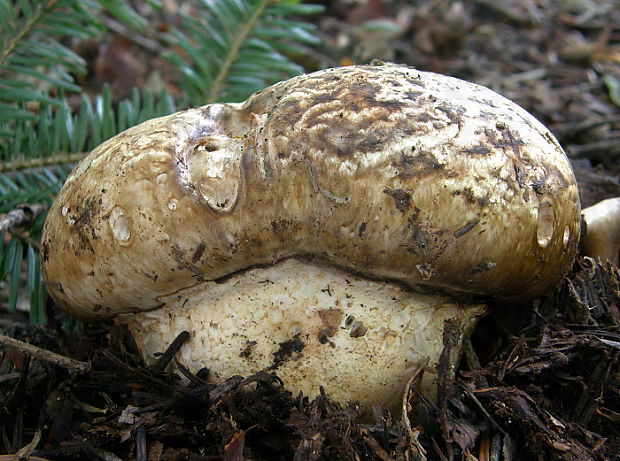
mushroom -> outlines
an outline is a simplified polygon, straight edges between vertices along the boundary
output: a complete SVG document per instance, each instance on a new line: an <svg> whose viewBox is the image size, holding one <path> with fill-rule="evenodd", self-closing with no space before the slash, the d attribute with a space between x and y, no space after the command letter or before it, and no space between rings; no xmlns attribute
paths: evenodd
<svg viewBox="0 0 620 461"><path fill-rule="evenodd" d="M291 391L314 396L322 385L337 401L360 400L366 410L374 403L393 406L413 369L427 364L421 391L432 397L436 388L434 373L443 348L442 336L446 319L458 319L462 336L468 334L485 308L486 298L525 303L553 288L571 266L579 240L580 208L575 178L564 152L550 133L526 111L488 89L456 79L392 64L328 69L278 83L237 104L211 104L142 123L105 142L81 162L71 174L48 215L42 243L43 274L50 294L59 305L79 318L112 318L129 326L148 361L181 331L190 331L192 339L181 348L179 361L193 370L208 366L214 381L270 367Z"/></svg>
<svg viewBox="0 0 620 461"><path fill-rule="evenodd" d="M604 200L584 209L582 215L585 226L585 230L580 243L581 254L595 258L599 258L604 260L608 260L617 266L619 265L620 249L620 197L616 197Z"/></svg>

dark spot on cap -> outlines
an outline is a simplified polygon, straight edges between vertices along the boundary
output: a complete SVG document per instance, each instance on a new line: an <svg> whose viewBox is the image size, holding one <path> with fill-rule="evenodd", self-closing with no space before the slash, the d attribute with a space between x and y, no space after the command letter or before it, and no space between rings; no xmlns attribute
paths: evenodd
<svg viewBox="0 0 620 461"><path fill-rule="evenodd" d="M330 342L329 337L333 336L333 333L328 329L320 329L318 333L318 340L320 344L328 344L332 347L335 347L335 345L331 340Z"/></svg>
<svg viewBox="0 0 620 461"><path fill-rule="evenodd" d="M418 91L409 90L405 92L405 96L411 101L417 100L417 99L425 93Z"/></svg>
<svg viewBox="0 0 620 461"><path fill-rule="evenodd" d="M486 197L476 197L472 189L470 188L463 188L465 189L455 191L454 190L452 194L456 196L461 196L465 198L469 203L474 204L482 208L486 205L487 201Z"/></svg>
<svg viewBox="0 0 620 461"><path fill-rule="evenodd" d="M425 85L419 77L418 78L406 77L405 80L407 82L410 84L422 87L425 87Z"/></svg>
<svg viewBox="0 0 620 461"><path fill-rule="evenodd" d="M240 351L239 357L248 358L251 356L253 348L257 343L257 341L247 341L245 346L241 352Z"/></svg>
<svg viewBox="0 0 620 461"><path fill-rule="evenodd" d="M479 155L485 155L490 153L492 151L488 147L481 145L477 146L475 146L471 148L459 151L461 153Z"/></svg>
<svg viewBox="0 0 620 461"><path fill-rule="evenodd" d="M275 235L283 239L286 238L288 229L292 224L290 220L283 219L279 219L271 222L271 228Z"/></svg>
<svg viewBox="0 0 620 461"><path fill-rule="evenodd" d="M365 232L367 227L367 223L365 222L363 222L359 225L358 230L358 236L361 237L362 237Z"/></svg>
<svg viewBox="0 0 620 461"><path fill-rule="evenodd" d="M397 168L399 172L398 175L403 178L422 177L428 176L434 173L441 172L445 172L445 165L439 163L431 153L424 151L419 151L418 153L412 154L401 154L397 162L393 162L393 166Z"/></svg>
<svg viewBox="0 0 620 461"><path fill-rule="evenodd" d="M204 243L200 243L196 249L192 258L192 263L194 264L198 262L201 258L204 253L206 246Z"/></svg>
<svg viewBox="0 0 620 461"><path fill-rule="evenodd" d="M406 191L400 189L396 189L384 188L383 193L391 196L394 200L396 208L403 213L407 212L411 207L411 195Z"/></svg>
<svg viewBox="0 0 620 461"><path fill-rule="evenodd" d="M470 274L474 275L482 273L487 272L497 265L496 264L490 261L484 260L478 263L470 272Z"/></svg>
<svg viewBox="0 0 620 461"><path fill-rule="evenodd" d="M467 223L460 228L454 232L454 238L458 238L462 236L473 229L480 221L478 218Z"/></svg>

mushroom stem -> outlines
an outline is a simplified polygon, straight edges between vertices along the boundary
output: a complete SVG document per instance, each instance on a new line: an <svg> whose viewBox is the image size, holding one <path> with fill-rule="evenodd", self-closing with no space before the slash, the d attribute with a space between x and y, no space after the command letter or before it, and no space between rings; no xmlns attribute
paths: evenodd
<svg viewBox="0 0 620 461"><path fill-rule="evenodd" d="M362 411L369 414L373 403L378 403L395 410L399 407L402 393L409 378L420 367L424 367L420 390L431 399L436 395L437 367L443 348L442 339L446 320L457 326L456 342L448 363L441 364L455 369L463 338L469 336L477 320L486 311L483 304L462 304L443 294L418 294L395 282L373 281L323 263L291 258L271 266L247 270L219 282L209 281L166 298L164 307L154 311L122 316L131 331L147 362L156 363L163 346L174 341L179 332L190 331L192 336L181 348L177 357L180 363L195 372L204 367L209 369L211 377L217 382L237 374L247 376L265 369L273 370L293 394L301 393L312 398L319 394L321 386L333 398L344 403L351 400L360 402Z"/></svg>

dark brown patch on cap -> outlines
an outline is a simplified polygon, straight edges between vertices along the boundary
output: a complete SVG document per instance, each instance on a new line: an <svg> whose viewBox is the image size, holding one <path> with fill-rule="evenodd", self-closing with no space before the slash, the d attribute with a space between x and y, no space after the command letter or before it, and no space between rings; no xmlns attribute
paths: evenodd
<svg viewBox="0 0 620 461"><path fill-rule="evenodd" d="M333 153L340 157L345 157L355 152L373 152L378 150L393 137L392 132L387 129L383 130L379 129L370 131L366 133L360 131L359 123L344 120L333 124L323 125L307 136L311 139L309 139L308 146L315 149Z"/></svg>
<svg viewBox="0 0 620 461"><path fill-rule="evenodd" d="M405 121L401 114L404 108L420 106L418 102L406 97L388 97L384 99L380 96L385 84L380 75L375 75L365 69L361 71L357 69L349 84L345 84L342 79L330 79L328 73L304 81L302 85L296 86L294 101L281 100L274 109L274 115L269 123L272 135L288 137L290 151L303 152L319 152L340 157L348 157L353 154L374 152L402 137L414 134L416 127ZM419 129L428 130L427 126L420 126Z"/></svg>
<svg viewBox="0 0 620 461"><path fill-rule="evenodd" d="M471 275L474 275L490 271L492 268L496 266L496 264L490 261L483 260L478 263L470 272Z"/></svg>
<svg viewBox="0 0 620 461"><path fill-rule="evenodd" d="M491 149L483 145L479 145L463 150L461 150L460 153L468 154L481 155L485 155L490 153Z"/></svg>
<svg viewBox="0 0 620 461"><path fill-rule="evenodd" d="M200 260L203 255L206 248L206 247L205 243L200 243L196 249L192 258L192 263L195 264Z"/></svg>
<svg viewBox="0 0 620 461"><path fill-rule="evenodd" d="M343 311L340 309L323 309L318 311L318 314L325 328L332 332L329 336L333 336L334 332L337 330L341 323L343 315Z"/></svg>
<svg viewBox="0 0 620 461"><path fill-rule="evenodd" d="M447 229L434 227L430 225L427 219L421 219L419 215L420 210L416 208L414 212L408 219L409 237L404 245L408 253L420 256L430 263L434 263L443 253L446 249L455 239L454 234Z"/></svg>
<svg viewBox="0 0 620 461"><path fill-rule="evenodd" d="M401 154L397 162L393 162L393 166L399 170L398 176L402 178L423 177L440 172L445 171L445 165L439 163L431 153L422 151L415 154Z"/></svg>
<svg viewBox="0 0 620 461"><path fill-rule="evenodd" d="M185 253L176 243L170 246L171 254L174 259L178 264L177 268L180 270L186 270L191 272L199 281L203 281L204 271L200 267L185 258Z"/></svg>
<svg viewBox="0 0 620 461"><path fill-rule="evenodd" d="M439 118L427 112L422 112L418 114L417 115L416 121L420 123L436 122L440 122L443 121Z"/></svg>
<svg viewBox="0 0 620 461"><path fill-rule="evenodd" d="M466 201L470 203L478 206L481 208L487 205L487 201L486 197L476 197L476 196L471 188L466 187L461 190L456 190L451 193L455 196L462 196Z"/></svg>
<svg viewBox="0 0 620 461"><path fill-rule="evenodd" d="M82 205L78 205L76 208L76 216L75 221L72 227L79 239L80 244L77 248L89 251L92 253L96 253L92 245L92 241L98 239L95 230L95 224L93 224L93 218L99 216L102 199L99 197L98 199L94 198L87 198Z"/></svg>
<svg viewBox="0 0 620 461"><path fill-rule="evenodd" d="M420 78L406 77L404 79L407 83L421 87L425 87L425 85Z"/></svg>
<svg viewBox="0 0 620 461"><path fill-rule="evenodd" d="M403 213L407 212L411 207L411 195L406 191L400 189L396 189L384 188L383 193L391 196L394 200L396 208Z"/></svg>
<svg viewBox="0 0 620 461"><path fill-rule="evenodd" d="M322 344L329 344L332 348L336 345L328 339L334 336L337 332L341 323L343 315L343 311L339 309L324 309L318 311L318 314L324 327L318 331L318 341Z"/></svg>
<svg viewBox="0 0 620 461"><path fill-rule="evenodd" d="M254 348L257 344L257 341L251 341L247 340L245 347L242 350L239 355L239 357L245 358L249 358L252 354Z"/></svg>
<svg viewBox="0 0 620 461"><path fill-rule="evenodd" d="M420 91L417 91L409 90L405 92L405 96L411 101L414 101L424 95L424 93Z"/></svg>
<svg viewBox="0 0 620 461"><path fill-rule="evenodd" d="M325 328L318 331L317 337L320 344L328 344L332 347L335 347L335 344L328 339L335 334L330 330L326 328Z"/></svg>
<svg viewBox="0 0 620 461"><path fill-rule="evenodd" d="M283 219L279 219L271 222L271 228L275 235L282 239L287 239L289 236L290 229L293 223L289 220Z"/></svg>
<svg viewBox="0 0 620 461"><path fill-rule="evenodd" d="M359 226L358 231L358 236L361 237L363 236L365 232L367 227L367 223L366 222L362 222Z"/></svg>

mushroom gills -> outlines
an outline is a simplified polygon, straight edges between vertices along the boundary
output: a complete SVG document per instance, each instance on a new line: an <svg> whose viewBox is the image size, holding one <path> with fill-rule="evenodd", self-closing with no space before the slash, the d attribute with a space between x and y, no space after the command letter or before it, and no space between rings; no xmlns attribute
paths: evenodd
<svg viewBox="0 0 620 461"><path fill-rule="evenodd" d="M394 410L398 408L405 384L415 370L428 360L421 385L422 393L432 398L436 393L437 364L443 349L442 338L445 319L457 319L461 325L462 337L469 334L486 307L481 304L464 305L447 296L416 293L397 283L370 280L327 264L291 257L272 266L251 269L235 274L221 282L207 281L162 299L164 306L156 310L120 317L128 326L148 362L153 362L159 352L183 330L192 332L191 338L180 350L178 360L194 372L207 366L215 383L235 375L249 375L263 369L273 370L295 396L299 392L313 398L323 386L329 396L343 403L352 400L361 402L363 412L369 412L375 402Z"/></svg>

